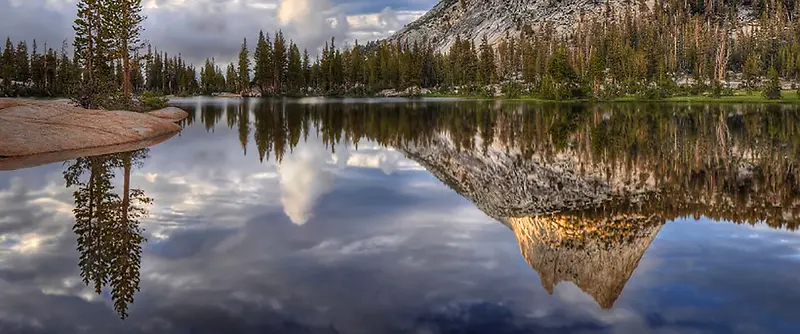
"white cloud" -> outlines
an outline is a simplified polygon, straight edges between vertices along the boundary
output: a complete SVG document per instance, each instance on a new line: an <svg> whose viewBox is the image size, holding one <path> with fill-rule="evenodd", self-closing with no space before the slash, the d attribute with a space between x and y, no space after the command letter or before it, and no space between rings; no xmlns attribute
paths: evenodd
<svg viewBox="0 0 800 334"><path fill-rule="evenodd" d="M349 0L333 3L327 0L144 0L142 5L146 16L144 38L161 51L174 55L180 53L184 59L197 65L202 63L206 58L215 58L218 63L224 64L236 59L243 38L247 38L252 50L260 29L270 34L281 28L287 40L292 39L301 49L306 48L313 56L333 36L339 45L352 44L357 38L362 44L368 41L388 37L395 31L419 16L434 3L385 3L389 6L415 6L418 10L404 10L396 11L388 7L376 12L377 3ZM72 39L72 24L76 11L75 0L0 0L0 30L15 41L38 39L40 49L46 41L49 47L58 49L63 41Z"/></svg>

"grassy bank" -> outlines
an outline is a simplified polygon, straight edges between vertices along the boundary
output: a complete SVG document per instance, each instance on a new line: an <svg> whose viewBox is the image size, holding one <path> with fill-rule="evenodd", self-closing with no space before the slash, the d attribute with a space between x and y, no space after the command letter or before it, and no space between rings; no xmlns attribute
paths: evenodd
<svg viewBox="0 0 800 334"><path fill-rule="evenodd" d="M502 97L490 98L484 96L452 94L436 93L426 94L422 97L435 98L456 98L480 100L502 100L515 101L538 102L556 102L560 103L583 102L667 102L690 103L769 103L800 104L800 98L796 91L784 90L781 95L783 97L779 100L769 100L762 96L761 92L736 91L733 95L728 96L714 97L706 95L676 96L660 99L647 99L632 95L620 97L609 100L591 100L587 99L581 100L576 99L568 100L549 100L531 96L515 98L506 98Z"/></svg>
<svg viewBox="0 0 800 334"><path fill-rule="evenodd" d="M709 96L693 96L671 97L663 100L665 101L674 102L693 102L716 103L720 102L731 103L781 103L800 104L800 98L796 91L782 91L781 94L782 98L778 100L771 100L767 99L759 92L738 92L731 96L723 96L718 98L714 98Z"/></svg>

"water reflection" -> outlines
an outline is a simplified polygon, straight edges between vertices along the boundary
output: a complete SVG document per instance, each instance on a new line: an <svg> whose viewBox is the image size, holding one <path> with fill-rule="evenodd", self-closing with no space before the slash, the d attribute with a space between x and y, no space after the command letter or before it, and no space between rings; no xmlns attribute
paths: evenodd
<svg viewBox="0 0 800 334"><path fill-rule="evenodd" d="M764 221L775 227L797 228L795 197L799 194L796 162L800 147L797 113L789 106L752 106L620 105L588 107L576 105L542 105L470 103L424 104L290 104L247 101L225 107L204 105L192 114L201 113L206 129L212 131L225 114L229 128L237 127L245 156L251 130L250 116L255 117L253 138L261 161L272 158L279 162L313 131L333 154L337 148L369 141L403 150L408 157L424 165L446 184L473 201L493 217L520 216L594 208L657 211L668 219L686 215L702 215L724 220L753 223ZM196 117L189 117L187 124L193 123Z"/></svg>
<svg viewBox="0 0 800 334"><path fill-rule="evenodd" d="M415 103L382 105L374 104L291 104L246 101L226 108L204 105L200 110L205 126L211 132L226 114L229 128L238 127L243 150L246 156L251 115L255 118L253 138L261 161L272 158L279 162L312 132L321 138L331 153L336 153L337 147L357 146L362 141L372 141L401 150L410 158L423 165L446 184L496 218L592 209L656 212L667 219L690 215L751 224L766 221L770 226L797 229L798 170L796 164L800 143L798 115L790 106L749 106L623 105L601 106L464 103L431 104Z"/></svg>
<svg viewBox="0 0 800 334"><path fill-rule="evenodd" d="M227 100L223 103L181 104L191 113L182 125L206 135L182 163L210 166L191 179L169 180L164 170L185 171L172 165L152 172L150 184L165 191L147 191L159 202L171 201L182 192L195 192L174 215L205 215L204 220L227 219L242 235L216 225L203 231L170 236L170 246L156 243L154 261L183 257L202 266L180 265L164 288L153 293L151 300L207 277L211 288L192 286L185 295L201 302L203 293L238 310L247 299L260 306L249 311L270 313L270 327L252 325L253 332L266 328L294 332L344 332L313 316L322 313L329 322L329 305L339 305L340 318L350 320L360 312L408 312L415 322L405 327L373 327L402 333L426 327L433 332L451 332L467 326L475 331L522 332L556 327L519 322L519 309L487 301L455 302L439 309L410 310L386 305L427 306L457 294L460 280L473 291L492 291L504 288L473 283L495 269L497 260L455 265L471 252L488 251L477 247L458 249L457 256L441 250L412 249L414 237L393 235L378 228L375 211L401 211L411 206L403 196L373 198L373 192L342 191L330 164L377 167L389 175L410 159L486 214L508 227L516 236L525 272L538 274L545 291L557 295L558 282L570 281L604 309L619 308L620 297L652 243L668 221L690 216L751 225L765 223L775 229L794 231L798 228L798 117L795 108L780 106L599 105L595 106L465 102L461 103L408 102L387 104L307 103L293 101ZM153 201L141 189L131 189L131 172L148 159L148 150L70 160L63 174L67 187L74 192L74 212L82 281L98 293L109 286L115 310L124 318L139 288L144 235L139 222L148 220L147 208ZM234 179L234 192L215 197L197 191L222 183L219 172L240 169L254 177ZM371 292L356 306L353 297L324 287L351 286L358 280ZM222 150L196 150L233 131L224 149L237 151L238 160L230 161ZM376 257L383 266L360 262L368 255L409 242L408 252ZM356 157L348 151L374 144L401 153ZM415 195L445 214L457 217L447 199L439 202L434 196ZM441 237L442 230L417 227L429 245L455 241ZM394 275L427 263L436 263L405 282ZM273 178L278 193L268 193L270 187L248 187L250 181ZM258 209L248 212L230 202L251 200ZM197 138L185 133L180 147L169 153L181 152ZM598 325L574 322L573 330L596 330ZM413 296L410 301L384 291L394 288ZM243 157L264 169L248 169L238 165ZM503 293L512 296L513 277L507 277L509 286ZM212 265L224 274L198 270ZM239 266L220 265L243 257ZM278 207L277 214L267 210L273 200ZM345 256L357 257L351 263L339 260ZM391 303L380 303L375 296L391 299ZM517 254L500 261L520 260ZM404 211L396 215L411 221ZM319 139L323 145L307 145ZM444 217L434 222L445 226Z"/></svg>
<svg viewBox="0 0 800 334"><path fill-rule="evenodd" d="M131 189L130 184L131 169L136 166L140 166L147 157L147 149L102 156L80 158L70 162L63 173L67 188L77 188L73 194L75 205L73 212L75 219L73 230L77 237L77 249L80 254L79 265L84 284L92 286L97 294L101 294L104 287L109 286L114 307L122 318L127 317L128 304L134 302L134 294L139 291L142 244L145 240L139 226L141 219L147 216L147 206L153 202L141 189ZM115 172L120 169L123 171L123 187L121 196L116 193L112 181L115 177Z"/></svg>
<svg viewBox="0 0 800 334"><path fill-rule="evenodd" d="M398 149L493 218L505 224L516 234L523 257L540 276L543 286L551 295L557 282L572 281L604 308L611 308L662 226L668 221L687 216L754 225L766 222L770 227L794 230L798 229L798 171L796 163L800 147L800 117L792 107L774 106L602 105L596 106L469 103L329 104L292 104L269 102L247 102L226 108L205 106L200 111L207 130L213 131L225 110L230 128L239 125L240 138L248 137L250 128L237 122L252 113L255 118L255 141L261 161L272 156L279 164L313 128L331 152L367 140ZM299 225L307 219L298 216L295 208L287 208L287 214ZM313 182L316 174L312 171L295 171ZM284 201L285 208L299 201ZM241 140L246 153L246 140Z"/></svg>

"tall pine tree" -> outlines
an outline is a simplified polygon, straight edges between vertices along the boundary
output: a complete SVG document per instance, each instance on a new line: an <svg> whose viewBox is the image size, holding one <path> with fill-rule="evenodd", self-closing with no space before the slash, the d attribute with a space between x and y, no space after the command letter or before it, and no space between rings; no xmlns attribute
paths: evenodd
<svg viewBox="0 0 800 334"><path fill-rule="evenodd" d="M249 52L246 39L244 39L239 55L238 74L237 72L238 82L238 92L243 93L249 91L250 87L250 65Z"/></svg>
<svg viewBox="0 0 800 334"><path fill-rule="evenodd" d="M273 79L272 81L274 71L272 59L272 46L268 37L264 35L263 31L260 31L258 40L254 55L254 81L263 96L268 96L269 87L273 84Z"/></svg>
<svg viewBox="0 0 800 334"><path fill-rule="evenodd" d="M75 55L74 59L82 71L81 80L74 99L85 108L97 108L101 106L109 93L109 85L112 85L113 79L111 63L112 59L111 49L112 45L112 31L109 26L108 20L110 19L108 4L108 0L82 0L77 4L78 14L73 26L75 36L73 44Z"/></svg>
<svg viewBox="0 0 800 334"><path fill-rule="evenodd" d="M122 65L122 90L125 101L130 103L133 91L132 70L134 63L138 63L139 59L133 58L144 45L141 39L141 34L143 30L142 23L146 18L141 14L142 10L141 0L116 0L114 1L108 1L107 5L109 18L108 22L112 46L113 58L120 60Z"/></svg>

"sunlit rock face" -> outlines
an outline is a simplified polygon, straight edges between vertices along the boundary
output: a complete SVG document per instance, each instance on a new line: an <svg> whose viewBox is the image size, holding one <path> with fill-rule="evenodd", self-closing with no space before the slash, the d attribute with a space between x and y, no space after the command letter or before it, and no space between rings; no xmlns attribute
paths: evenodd
<svg viewBox="0 0 800 334"><path fill-rule="evenodd" d="M521 252L525 260L538 274L545 290L552 294L555 286L561 281L569 281L594 298L602 308L611 308L620 295L626 283L636 269L640 260L665 221L654 216L634 215L622 215L596 219L589 219L568 215L546 215L544 216L509 218L503 220L514 232L518 240Z"/></svg>
<svg viewBox="0 0 800 334"><path fill-rule="evenodd" d="M654 7L654 1L635 2L619 0L596 1L592 0L442 0L424 15L393 35L390 40L395 41L421 42L427 40L440 51L447 51L457 37L478 42L485 36L491 43L495 43L508 35L517 36L520 32L541 31L546 26L550 27L554 33L564 33L575 27L588 24L594 20L623 17L626 13L633 15L650 13ZM737 8L739 19L743 22L751 22L757 15L754 6L750 1L742 1Z"/></svg>

